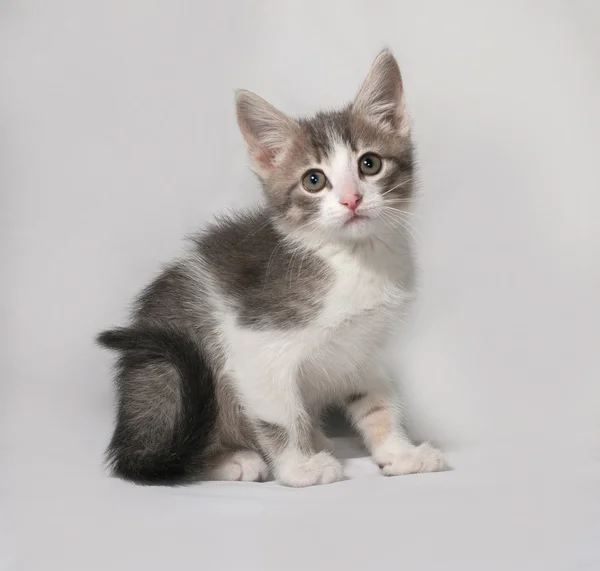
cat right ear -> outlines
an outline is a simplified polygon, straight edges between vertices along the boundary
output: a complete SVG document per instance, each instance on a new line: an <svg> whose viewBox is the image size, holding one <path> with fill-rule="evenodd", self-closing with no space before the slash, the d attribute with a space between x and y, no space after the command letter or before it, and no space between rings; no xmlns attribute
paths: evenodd
<svg viewBox="0 0 600 571"><path fill-rule="evenodd" d="M267 176L275 168L278 159L288 146L291 139L299 126L297 122L285 115L263 99L251 92L239 89L236 93L236 104L237 120L252 162L252 168L260 176Z"/></svg>
<svg viewBox="0 0 600 571"><path fill-rule="evenodd" d="M363 84L352 108L358 113L370 118L378 124L390 126L404 134L409 134L410 123L405 108L403 84L397 61L389 50L383 50L376 58L366 79Z"/></svg>

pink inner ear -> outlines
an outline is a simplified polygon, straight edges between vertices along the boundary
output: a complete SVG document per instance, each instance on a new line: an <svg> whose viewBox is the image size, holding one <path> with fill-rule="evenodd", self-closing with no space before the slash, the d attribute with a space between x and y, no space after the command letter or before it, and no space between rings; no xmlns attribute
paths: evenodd
<svg viewBox="0 0 600 571"><path fill-rule="evenodd" d="M274 151L267 149L262 148L255 153L255 161L260 164L260 166L266 170L270 170L273 169L276 155Z"/></svg>

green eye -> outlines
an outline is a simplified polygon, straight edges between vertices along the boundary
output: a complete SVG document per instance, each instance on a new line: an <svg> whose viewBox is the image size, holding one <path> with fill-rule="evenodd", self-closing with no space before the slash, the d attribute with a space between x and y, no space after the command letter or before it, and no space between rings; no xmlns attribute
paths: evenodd
<svg viewBox="0 0 600 571"><path fill-rule="evenodd" d="M382 166L382 162L381 158L377 155L373 153L368 153L359 158L359 169L361 173L367 176L371 176L377 174L381 170Z"/></svg>
<svg viewBox="0 0 600 571"><path fill-rule="evenodd" d="M303 176L302 181L303 186L307 191L312 193L321 191L327 184L327 180L324 173L318 170L310 170Z"/></svg>

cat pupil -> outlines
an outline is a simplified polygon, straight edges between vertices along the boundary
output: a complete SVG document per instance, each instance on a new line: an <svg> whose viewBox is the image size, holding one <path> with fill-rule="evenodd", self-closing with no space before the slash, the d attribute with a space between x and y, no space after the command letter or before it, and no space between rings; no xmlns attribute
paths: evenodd
<svg viewBox="0 0 600 571"><path fill-rule="evenodd" d="M310 178L312 184L317 185L319 181L319 176L316 174L312 174Z"/></svg>

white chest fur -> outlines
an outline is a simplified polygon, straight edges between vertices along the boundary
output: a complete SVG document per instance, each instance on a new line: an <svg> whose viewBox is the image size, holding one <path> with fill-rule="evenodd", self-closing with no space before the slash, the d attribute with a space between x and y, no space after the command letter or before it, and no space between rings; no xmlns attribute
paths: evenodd
<svg viewBox="0 0 600 571"><path fill-rule="evenodd" d="M226 368L237 383L244 402L269 403L276 386L280 388L300 375L307 400L320 400L348 390L348 381L370 360L378 358L379 349L391 329L399 320L401 307L411 298L411 293L404 280L410 258L399 256L390 250L367 250L357 253L328 246L319 252L333 273L332 285L324 296L322 309L314 319L302 328L283 331L277 330L255 330L239 327L235 313L225 310L221 315L221 336L226 352Z"/></svg>
<svg viewBox="0 0 600 571"><path fill-rule="evenodd" d="M323 309L317 319L308 328L307 334L303 335L304 345L302 368L306 373L304 382L315 386L318 392L334 393L345 390L344 385L366 364L379 358L379 350L396 323L401 319L401 309L409 300L412 294L404 284L402 278L406 271L401 259L389 251L383 252L375 250L362 252L362 255L342 250L331 249L321 253L334 272L334 281L325 298Z"/></svg>
<svg viewBox="0 0 600 571"><path fill-rule="evenodd" d="M402 263L394 253L382 247L378 249L367 249L357 253L331 247L320 252L334 273L333 284L326 296L323 309L317 321L318 326L326 329L335 328L346 321L378 310L393 311L394 305L398 307L404 304L410 295L402 281Z"/></svg>

